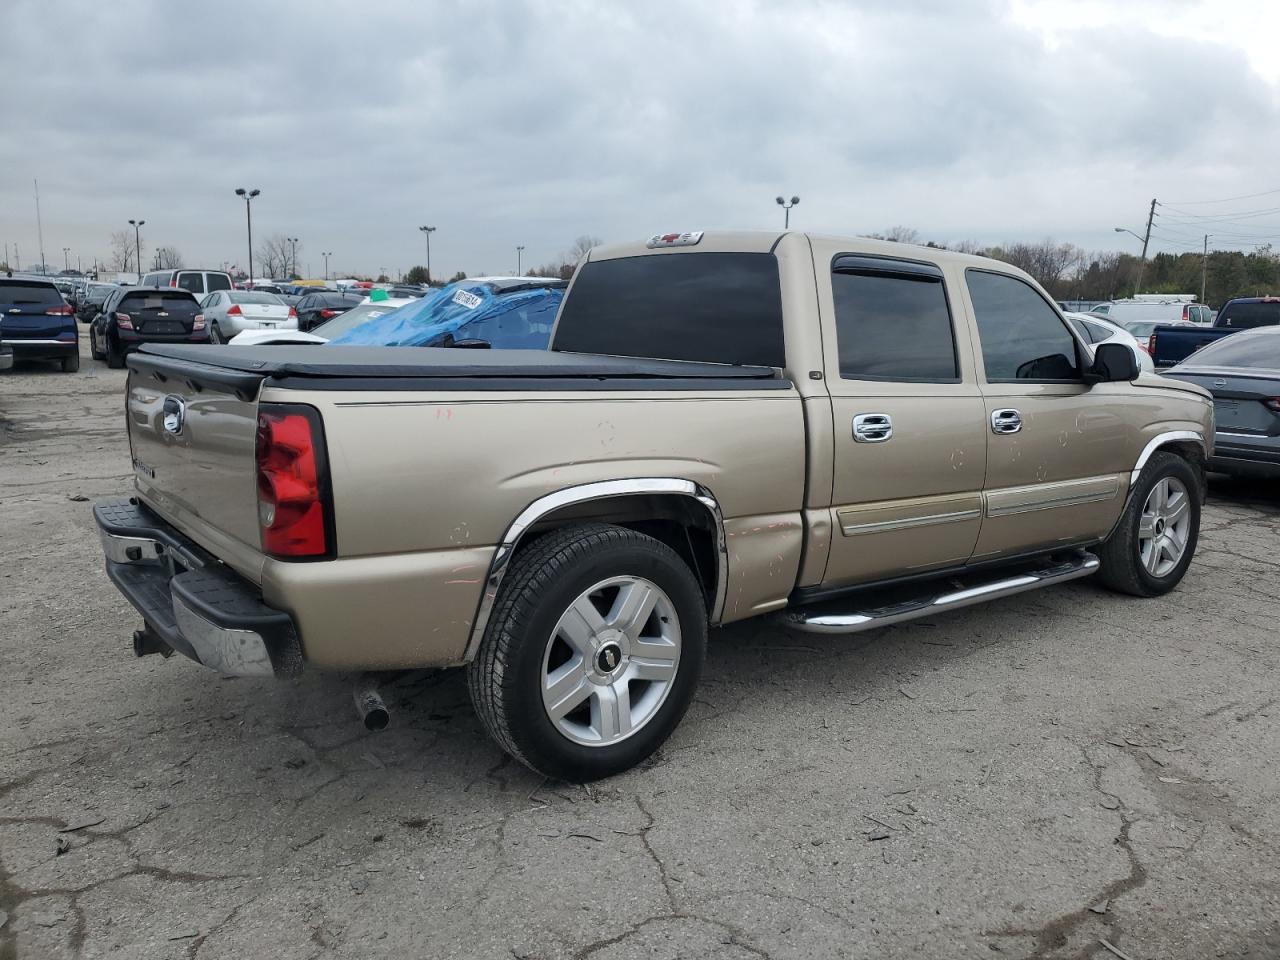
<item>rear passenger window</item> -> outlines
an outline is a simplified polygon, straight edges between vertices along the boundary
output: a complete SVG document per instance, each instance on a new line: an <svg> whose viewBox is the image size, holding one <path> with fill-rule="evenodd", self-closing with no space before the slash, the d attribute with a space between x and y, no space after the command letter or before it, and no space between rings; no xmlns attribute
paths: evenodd
<svg viewBox="0 0 1280 960"><path fill-rule="evenodd" d="M843 379L914 381L955 381L958 377L953 328L941 271L931 265L871 257L847 256L835 260L832 277L840 372Z"/></svg>
<svg viewBox="0 0 1280 960"><path fill-rule="evenodd" d="M178 274L177 284L179 288L191 291L191 292L201 294L205 292L204 280L202 274L197 272L186 272Z"/></svg>
<svg viewBox="0 0 1280 960"><path fill-rule="evenodd" d="M1057 314L1031 286L1019 279L1008 275L973 269L968 269L966 277L981 342L986 378L988 382L1045 381L1074 381L1080 379L1075 340Z"/></svg>

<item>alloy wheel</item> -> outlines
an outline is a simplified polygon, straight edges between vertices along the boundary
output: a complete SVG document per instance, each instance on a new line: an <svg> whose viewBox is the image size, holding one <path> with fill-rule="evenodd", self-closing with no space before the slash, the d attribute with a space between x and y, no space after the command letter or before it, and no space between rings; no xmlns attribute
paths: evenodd
<svg viewBox="0 0 1280 960"><path fill-rule="evenodd" d="M1181 481L1173 477L1164 477L1158 480L1148 495L1139 518L1138 543L1141 562L1148 573L1154 577L1165 577L1176 568L1185 553L1191 530L1191 506L1189 493Z"/></svg>
<svg viewBox="0 0 1280 960"><path fill-rule="evenodd" d="M678 669L681 646L680 622L671 599L657 584L638 576L620 576L601 581L581 593L561 616L546 645L541 674L543 703L549 718L561 734L575 743L594 747L609 746L630 737L655 716L673 686Z"/></svg>

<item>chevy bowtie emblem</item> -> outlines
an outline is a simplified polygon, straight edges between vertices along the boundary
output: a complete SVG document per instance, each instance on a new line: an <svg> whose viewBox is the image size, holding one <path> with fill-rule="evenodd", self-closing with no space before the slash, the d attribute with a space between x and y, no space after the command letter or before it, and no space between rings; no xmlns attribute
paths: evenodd
<svg viewBox="0 0 1280 960"><path fill-rule="evenodd" d="M1216 388L1223 388L1227 386L1227 381L1224 379L1215 379L1213 382L1213 386Z"/></svg>
<svg viewBox="0 0 1280 960"><path fill-rule="evenodd" d="M174 395L168 395L163 402L163 415L162 422L164 430L171 435L179 435L183 428L185 420L185 402L181 397Z"/></svg>

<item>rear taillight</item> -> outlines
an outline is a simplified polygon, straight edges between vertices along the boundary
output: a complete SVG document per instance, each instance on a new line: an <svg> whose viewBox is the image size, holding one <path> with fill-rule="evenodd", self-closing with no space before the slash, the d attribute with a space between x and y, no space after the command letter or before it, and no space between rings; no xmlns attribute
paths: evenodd
<svg viewBox="0 0 1280 960"><path fill-rule="evenodd" d="M1275 412L1280 412L1280 397L1269 398L1262 401L1267 408Z"/></svg>
<svg viewBox="0 0 1280 960"><path fill-rule="evenodd" d="M134 329L130 315L123 313L115 313L114 317L118 327L122 329L130 330Z"/></svg>
<svg viewBox="0 0 1280 960"><path fill-rule="evenodd" d="M297 319L297 313L294 307L290 306L288 313L288 317L292 319Z"/></svg>
<svg viewBox="0 0 1280 960"><path fill-rule="evenodd" d="M68 305L63 305L63 306L50 309L46 311L46 315L51 316L71 316L75 314L73 308Z"/></svg>
<svg viewBox="0 0 1280 960"><path fill-rule="evenodd" d="M199 331L205 329L206 323L205 318L203 314L198 314L194 316L192 330L195 331Z"/></svg>
<svg viewBox="0 0 1280 960"><path fill-rule="evenodd" d="M1152 356L1154 356L1156 347L1156 334L1151 334L1147 343L1147 352Z"/></svg>
<svg viewBox="0 0 1280 960"><path fill-rule="evenodd" d="M232 305L227 311L227 316L242 316L242 311L239 305Z"/></svg>
<svg viewBox="0 0 1280 960"><path fill-rule="evenodd" d="M176 278L171 278L169 285L170 288L176 288L177 286Z"/></svg>
<svg viewBox="0 0 1280 960"><path fill-rule="evenodd" d="M326 308L319 311L320 317L327 320L339 315L340 311L331 310Z"/></svg>
<svg viewBox="0 0 1280 960"><path fill-rule="evenodd" d="M263 552L282 558L324 557L332 554L333 544L331 509L322 423L318 411L303 405L263 404L259 412L256 449L259 524Z"/></svg>

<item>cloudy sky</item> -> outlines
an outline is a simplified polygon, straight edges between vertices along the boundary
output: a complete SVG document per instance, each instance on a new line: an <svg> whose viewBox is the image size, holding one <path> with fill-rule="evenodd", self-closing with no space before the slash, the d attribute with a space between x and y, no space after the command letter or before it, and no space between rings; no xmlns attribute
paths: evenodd
<svg viewBox="0 0 1280 960"><path fill-rule="evenodd" d="M1280 4L1270 0L1125 0L872 0L833 2L510 0L187 4L146 0L2 0L4 98L0 104L0 242L20 246L23 265L39 259L32 178L39 178L46 260L106 257L111 232L144 217L144 262L156 245L174 245L189 264L244 263L244 209L233 188L255 186L254 233L298 236L302 266L318 276L327 249L334 271L398 271L425 260L419 225L434 224L433 273L511 271L521 243L525 266L552 260L583 233L618 241L676 229L779 227L778 193L800 195L792 227L852 235L904 224L939 242L1061 239L1092 248L1138 248L1116 225L1141 232L1150 199L1160 197L1156 249L1198 248L1205 231L1224 249L1280 239Z"/></svg>

